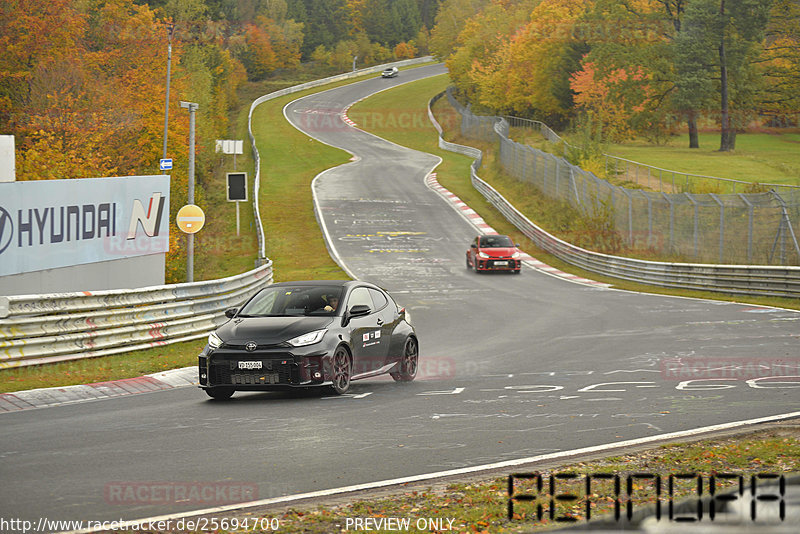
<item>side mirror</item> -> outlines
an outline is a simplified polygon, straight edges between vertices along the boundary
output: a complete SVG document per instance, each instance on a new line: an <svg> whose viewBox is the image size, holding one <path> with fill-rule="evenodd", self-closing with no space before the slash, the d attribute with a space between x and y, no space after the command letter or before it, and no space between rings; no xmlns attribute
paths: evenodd
<svg viewBox="0 0 800 534"><path fill-rule="evenodd" d="M473 243L469 246L472 248L476 249L477 247L478 246L474 243Z"/></svg>
<svg viewBox="0 0 800 534"><path fill-rule="evenodd" d="M521 246L517 243L515 243L514 246L518 248Z"/></svg>
<svg viewBox="0 0 800 534"><path fill-rule="evenodd" d="M371 311L370 307L366 305L355 305L346 311L342 319L342 326L347 326L352 318L362 316L368 315Z"/></svg>
<svg viewBox="0 0 800 534"><path fill-rule="evenodd" d="M230 308L224 311L224 313L226 317L230 319L234 317L238 311L238 308Z"/></svg>
<svg viewBox="0 0 800 534"><path fill-rule="evenodd" d="M354 305L351 309L350 307L349 313L350 317L356 317L361 316L368 315L371 311L370 307L362 304L363 305Z"/></svg>

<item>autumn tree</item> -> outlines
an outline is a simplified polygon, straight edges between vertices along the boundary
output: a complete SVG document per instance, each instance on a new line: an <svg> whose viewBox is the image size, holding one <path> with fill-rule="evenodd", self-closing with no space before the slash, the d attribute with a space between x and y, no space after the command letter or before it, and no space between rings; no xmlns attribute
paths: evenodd
<svg viewBox="0 0 800 534"><path fill-rule="evenodd" d="M800 118L797 114L800 109L800 3L794 0L774 0L766 33L766 39L761 59L763 72L766 78L765 90L761 99L761 105L764 112L773 116L775 125L800 125Z"/></svg>
<svg viewBox="0 0 800 534"><path fill-rule="evenodd" d="M441 5L435 17L435 23L431 30L430 45L431 52L442 59L446 58L454 52L458 43L458 37L469 19L476 16L490 0L444 0Z"/></svg>
<svg viewBox="0 0 800 534"><path fill-rule="evenodd" d="M562 120L572 102L566 103L558 99L558 93L554 89L562 76L568 78L571 71L563 72L563 59L570 49L574 24L591 4L580 4L566 0L544 0L540 2L522 2L499 11L500 3L489 6L483 12L484 27L474 36L491 43L490 32L504 26L510 37L500 40L497 45L485 45L481 52L479 42L475 42L478 48L468 71L468 77L478 90L479 102L495 110L525 116L536 116L543 119L557 122ZM458 61L462 48L454 54L452 62L459 69Z"/></svg>
<svg viewBox="0 0 800 534"><path fill-rule="evenodd" d="M417 53L417 50L413 43L408 43L402 42L397 44L394 48L394 56L398 59L407 59L415 57Z"/></svg>
<svg viewBox="0 0 800 534"><path fill-rule="evenodd" d="M508 44L509 37L530 20L532 6L537 0L525 0L519 3L514 3L503 0L493 0L478 13L467 20L458 36L455 49L446 61L451 79L456 87L468 98L475 103L482 103L492 108L496 98L502 91L495 82L502 74L500 70L502 60L497 53Z"/></svg>

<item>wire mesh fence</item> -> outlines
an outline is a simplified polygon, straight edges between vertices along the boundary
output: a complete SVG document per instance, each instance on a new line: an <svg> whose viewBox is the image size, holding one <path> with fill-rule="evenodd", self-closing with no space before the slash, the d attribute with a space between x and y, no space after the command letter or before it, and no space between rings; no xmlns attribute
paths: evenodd
<svg viewBox="0 0 800 534"><path fill-rule="evenodd" d="M681 192L673 180L682 178L674 174L666 180L663 169L657 180L653 179L652 167L648 172L652 182L647 189L634 189L615 185L570 163L562 157L516 142L509 138L509 128L524 125L522 121L506 118L475 115L461 104L448 92L449 103L461 114L461 134L466 137L499 144L499 161L507 173L521 181L533 184L547 197L567 202L588 217L604 217L613 224L613 230L629 249L676 260L706 263L761 265L800 265L800 248L796 237L800 230L800 188L789 187L756 193L701 193ZM544 124L536 121L526 121L528 125L549 139L560 140L558 136Z"/></svg>

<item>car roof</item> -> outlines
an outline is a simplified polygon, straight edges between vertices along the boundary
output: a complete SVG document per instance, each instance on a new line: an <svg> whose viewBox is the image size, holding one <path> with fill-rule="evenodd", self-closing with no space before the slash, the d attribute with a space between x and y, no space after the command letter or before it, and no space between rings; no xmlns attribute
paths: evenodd
<svg viewBox="0 0 800 534"><path fill-rule="evenodd" d="M317 286L321 285L342 286L346 285L350 281L344 280L304 280L300 281L292 281L278 282L271 285L278 286Z"/></svg>
<svg viewBox="0 0 800 534"><path fill-rule="evenodd" d="M288 281L271 284L271 286L281 287L282 286L322 286L341 287L348 288L356 286L364 286L376 288L380 288L379 287L371 283L358 280L305 280L301 281Z"/></svg>

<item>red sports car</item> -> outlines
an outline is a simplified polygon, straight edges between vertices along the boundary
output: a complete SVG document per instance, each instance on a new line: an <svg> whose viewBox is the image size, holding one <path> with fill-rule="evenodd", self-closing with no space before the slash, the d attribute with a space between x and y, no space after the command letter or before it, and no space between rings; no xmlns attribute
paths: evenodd
<svg viewBox="0 0 800 534"><path fill-rule="evenodd" d="M507 235L483 235L475 238L466 253L466 268L473 268L476 272L491 271L509 271L519 274L521 269L521 253L514 242Z"/></svg>

